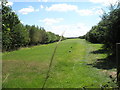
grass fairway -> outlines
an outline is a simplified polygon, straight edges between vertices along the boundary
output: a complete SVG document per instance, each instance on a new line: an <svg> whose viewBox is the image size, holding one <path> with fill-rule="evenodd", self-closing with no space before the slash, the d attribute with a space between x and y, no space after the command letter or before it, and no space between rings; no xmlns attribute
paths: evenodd
<svg viewBox="0 0 120 90"><path fill-rule="evenodd" d="M89 52L99 49L100 49L101 45L99 44L92 44L88 43L84 40L78 39L71 39L69 40L65 40L61 42L60 43L55 54L54 61L53 59L53 64L51 69L50 76L45 86L45 88L73 88L92 87L100 87L103 83L103 85L107 83L111 79L103 72L101 72L101 69L98 69L87 64L89 64L93 62L97 59L106 57L106 55L104 54L93 54ZM17 51L10 52L6 53L3 54L3 81L7 75L9 75L8 77L3 84L3 87L8 88L41 88L45 79L47 70L48 70L48 66L56 43L51 43L53 44L35 46L30 48L24 48Z"/></svg>

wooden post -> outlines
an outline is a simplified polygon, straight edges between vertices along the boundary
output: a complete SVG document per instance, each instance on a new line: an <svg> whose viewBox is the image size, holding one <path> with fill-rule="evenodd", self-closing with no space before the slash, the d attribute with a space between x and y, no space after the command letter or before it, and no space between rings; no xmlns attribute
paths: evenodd
<svg viewBox="0 0 120 90"><path fill-rule="evenodd" d="M117 43L116 46L116 51L117 63L117 79L118 85L120 88L120 43Z"/></svg>

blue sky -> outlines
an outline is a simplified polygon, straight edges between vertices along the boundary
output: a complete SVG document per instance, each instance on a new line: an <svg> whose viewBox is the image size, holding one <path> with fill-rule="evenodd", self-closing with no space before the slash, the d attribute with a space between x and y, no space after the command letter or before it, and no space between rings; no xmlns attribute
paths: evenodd
<svg viewBox="0 0 120 90"><path fill-rule="evenodd" d="M29 25L35 25L41 27L43 27L47 30L45 31L50 31L52 32L61 35L65 30L64 36L67 37L73 37L80 36L85 34L90 30L92 26L96 25L100 20L100 16L101 16L103 12L102 9L103 9L106 11L108 11L107 6L108 8L109 3L114 3L117 1L113 0L80 0L76 2L51 2L47 0L42 0L44 1L38 0L37 0L34 2L20 2L20 0L19 1L19 2L14 1L10 0L12 1L9 0L8 6L9 5L13 6L12 7L13 11L15 11L19 17L19 18L24 25L28 24Z"/></svg>

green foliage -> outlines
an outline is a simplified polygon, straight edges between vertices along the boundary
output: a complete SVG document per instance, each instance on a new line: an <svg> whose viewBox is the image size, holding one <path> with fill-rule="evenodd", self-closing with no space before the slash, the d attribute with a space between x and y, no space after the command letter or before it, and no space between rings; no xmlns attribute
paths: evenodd
<svg viewBox="0 0 120 90"><path fill-rule="evenodd" d="M109 55L115 55L116 53L116 43L120 43L120 34L119 36L120 32L120 23L119 25L120 21L120 3L116 4L118 5L112 6L111 4L110 12L106 13L103 14L102 19L98 24L99 25L97 25L93 27L92 28L86 35L86 40L87 40L93 43L103 43L104 45L104 49L106 49L107 50Z"/></svg>
<svg viewBox="0 0 120 90"><path fill-rule="evenodd" d="M12 40L12 46L18 47L27 45L29 42L29 34L26 28L20 23L21 24L17 24L13 29L12 36L13 40L12 38L13 42Z"/></svg>
<svg viewBox="0 0 120 90"><path fill-rule="evenodd" d="M7 6L6 5L2 3L2 29L3 45L2 50L5 51L9 51L19 49L17 48L26 46L30 45L33 45L42 44L54 42L59 40L60 38L60 36L58 35L53 34L55 33L50 32L46 32L44 28L40 27L40 29L37 25L37 28L35 25L29 26L31 25L25 25L25 27L22 23L21 24L19 19L18 16L14 13L16 12L13 12L11 7Z"/></svg>
<svg viewBox="0 0 120 90"><path fill-rule="evenodd" d="M55 35L55 34L51 32L47 32L48 40L47 38L47 43L51 42L49 43L51 43L59 40L60 38L60 36L59 35Z"/></svg>
<svg viewBox="0 0 120 90"><path fill-rule="evenodd" d="M37 44L41 43L42 44L47 43L51 43L59 40L60 38L60 36L58 35L53 34L55 33L50 32L46 32L44 28L40 27L41 28L33 26L29 26L29 34L30 40L30 44ZM25 26L28 27L28 26L29 25Z"/></svg>
<svg viewBox="0 0 120 90"><path fill-rule="evenodd" d="M41 35L40 33L41 37L40 36L41 40L40 38L41 41L39 42L43 43L47 43L48 38L47 33L44 28L40 28L41 32L40 30ZM49 43L50 43L50 42L49 41Z"/></svg>
<svg viewBox="0 0 120 90"><path fill-rule="evenodd" d="M78 37L81 39L85 39L85 35L81 36Z"/></svg>
<svg viewBox="0 0 120 90"><path fill-rule="evenodd" d="M12 35L11 33L13 32L13 28L18 24L19 24L20 21L19 20L17 15L13 12L12 13L12 9L10 7L6 6L3 4L2 5L2 33L3 41L2 39L3 47L3 52L5 50L9 50L10 49L12 45L12 40L13 42L12 38L13 40Z"/></svg>
<svg viewBox="0 0 120 90"><path fill-rule="evenodd" d="M37 30L39 29L34 26L31 26L30 30L29 31L30 40L30 44L37 44L39 41L39 32L41 31Z"/></svg>
<svg viewBox="0 0 120 90"><path fill-rule="evenodd" d="M105 32L105 37L104 35L105 38L103 44L104 42L104 47L110 51L111 54L112 52L113 56L116 52L116 43L120 43L120 7L115 8L117 9L112 10L109 14L110 15L107 15L105 19L107 23L106 29Z"/></svg>
<svg viewBox="0 0 120 90"><path fill-rule="evenodd" d="M103 30L105 29L101 28L101 25L97 25L99 26L93 26L91 30L85 35L86 40L90 41L88 42L97 43L102 43L104 34L104 31Z"/></svg>

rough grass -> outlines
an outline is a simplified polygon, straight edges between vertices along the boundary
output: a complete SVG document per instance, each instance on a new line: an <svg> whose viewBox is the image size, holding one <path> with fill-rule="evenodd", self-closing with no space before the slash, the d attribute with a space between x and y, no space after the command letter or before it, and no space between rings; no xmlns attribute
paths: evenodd
<svg viewBox="0 0 120 90"><path fill-rule="evenodd" d="M95 50L98 50L103 45L99 44L91 44L85 41L86 40L76 39L69 39L71 40L66 40L61 42L58 47L54 57L53 64L51 69L50 76L45 86L45 88L79 88L86 87L90 88L94 87L100 87L110 81L111 81L109 77L106 73L102 72L101 69L99 69L88 64L94 63L97 59L106 57L106 55L104 54L97 54L89 53ZM51 44L36 46L29 48L24 48L17 51L3 53L3 80L9 73L9 76L3 85L4 88L41 88L45 79L47 70L48 70L48 66L56 43Z"/></svg>

